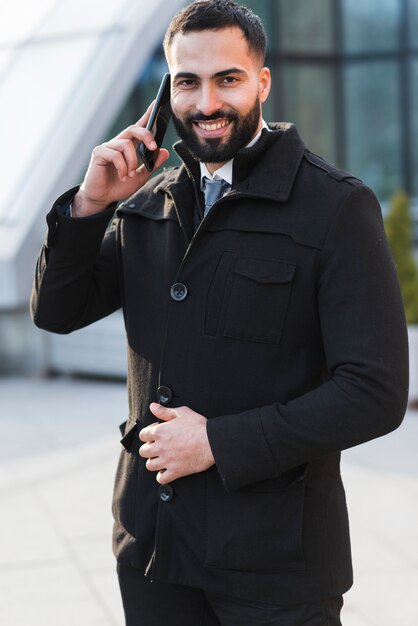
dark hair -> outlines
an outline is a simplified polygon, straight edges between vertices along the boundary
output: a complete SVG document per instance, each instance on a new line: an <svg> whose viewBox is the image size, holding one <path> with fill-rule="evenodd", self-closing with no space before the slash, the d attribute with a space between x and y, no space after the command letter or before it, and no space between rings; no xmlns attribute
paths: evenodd
<svg viewBox="0 0 418 626"><path fill-rule="evenodd" d="M164 50L167 57L174 36L178 33L184 34L192 31L217 30L233 27L238 27L243 33L250 50L256 54L264 64L267 43L266 32L259 17L246 7L238 4L232 0L197 0L179 11L173 18L166 32L164 40Z"/></svg>

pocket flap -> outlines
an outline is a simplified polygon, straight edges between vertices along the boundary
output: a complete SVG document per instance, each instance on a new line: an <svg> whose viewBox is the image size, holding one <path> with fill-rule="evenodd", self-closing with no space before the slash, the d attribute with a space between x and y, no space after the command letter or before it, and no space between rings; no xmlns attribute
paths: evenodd
<svg viewBox="0 0 418 626"><path fill-rule="evenodd" d="M256 281L260 283L284 283L291 282L293 278L296 269L296 265L288 262L265 259L261 259L245 257L241 257L237 262L235 269L235 273Z"/></svg>
<svg viewBox="0 0 418 626"><path fill-rule="evenodd" d="M119 426L119 427L123 436L120 442L127 450L129 448L132 442L136 432L137 426L137 422L133 420L129 419Z"/></svg>

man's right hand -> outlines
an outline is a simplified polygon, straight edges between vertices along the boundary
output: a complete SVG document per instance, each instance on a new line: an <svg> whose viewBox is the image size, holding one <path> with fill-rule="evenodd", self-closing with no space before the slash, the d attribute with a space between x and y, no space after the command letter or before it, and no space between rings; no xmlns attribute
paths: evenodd
<svg viewBox="0 0 418 626"><path fill-rule="evenodd" d="M138 158L136 152L137 146L142 140L150 150L157 148L152 133L145 128L152 108L152 103L144 115L135 125L130 126L112 139L94 148L86 175L80 189L73 199L72 212L72 217L84 217L100 212L113 202L127 198L136 192L147 182L151 175L143 164L138 169ZM154 171L158 168L168 159L169 153L164 149L160 149L155 165Z"/></svg>

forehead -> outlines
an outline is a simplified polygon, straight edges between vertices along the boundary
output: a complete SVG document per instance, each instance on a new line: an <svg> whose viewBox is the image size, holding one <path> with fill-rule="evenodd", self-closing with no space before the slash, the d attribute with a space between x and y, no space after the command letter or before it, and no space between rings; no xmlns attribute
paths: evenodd
<svg viewBox="0 0 418 626"><path fill-rule="evenodd" d="M168 65L173 76L179 72L191 72L196 74L215 73L227 67L237 67L252 71L255 66L255 55L251 53L243 32L237 27L218 30L191 31L185 34L177 33L173 39L168 54Z"/></svg>

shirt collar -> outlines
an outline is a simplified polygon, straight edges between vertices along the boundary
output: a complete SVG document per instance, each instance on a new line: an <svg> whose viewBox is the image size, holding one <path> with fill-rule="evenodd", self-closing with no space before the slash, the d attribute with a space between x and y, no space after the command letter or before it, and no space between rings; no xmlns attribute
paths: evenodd
<svg viewBox="0 0 418 626"><path fill-rule="evenodd" d="M222 166L216 170L213 176L210 173L205 163L200 163L200 169L201 177L200 175L201 188L203 191L204 183L203 178L205 177L216 180L221 179L225 180L228 184L232 186L233 168L233 164L234 158L232 158ZM266 122L262 119L262 127L255 137L251 141L245 148L249 148L255 145L260 138L263 128L270 130Z"/></svg>

